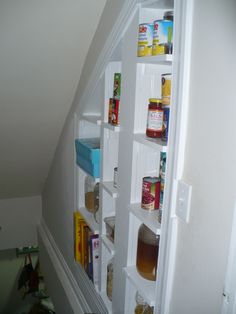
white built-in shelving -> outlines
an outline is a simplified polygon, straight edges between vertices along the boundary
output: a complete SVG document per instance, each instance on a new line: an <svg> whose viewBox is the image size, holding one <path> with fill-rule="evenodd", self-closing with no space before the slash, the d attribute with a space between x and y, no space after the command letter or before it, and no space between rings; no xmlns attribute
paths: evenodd
<svg viewBox="0 0 236 314"><path fill-rule="evenodd" d="M115 250L114 243L109 240L106 235L101 235L101 238L102 242L107 248L109 252L112 256L115 254Z"/></svg>
<svg viewBox="0 0 236 314"><path fill-rule="evenodd" d="M167 152L167 146L166 142L164 142L159 138L149 138L144 134L134 134L134 141L138 142L138 143L146 145L152 148L161 152Z"/></svg>
<svg viewBox="0 0 236 314"><path fill-rule="evenodd" d="M168 55L149 56L141 57L137 57L136 61L137 63L150 64L165 64L170 65L172 63L173 57L171 54L166 54Z"/></svg>
<svg viewBox="0 0 236 314"><path fill-rule="evenodd" d="M127 279L131 281L135 287L142 295L146 302L151 306L155 306L155 292L156 282L154 281L147 280L143 278L139 275L135 266L131 266L124 268L124 270L125 274L127 278Z"/></svg>
<svg viewBox="0 0 236 314"><path fill-rule="evenodd" d="M148 211L142 208L140 203L136 204L131 204L128 208L129 211L143 223L151 230L157 235L160 235L161 233L161 225L158 221L158 216L157 211Z"/></svg>
<svg viewBox="0 0 236 314"><path fill-rule="evenodd" d="M99 115L89 114L85 114L82 116L82 120L84 120L93 124L100 125L101 125L102 121L101 120L101 116Z"/></svg>
<svg viewBox="0 0 236 314"><path fill-rule="evenodd" d="M99 225L97 221L96 222L97 217L96 219L96 214L95 214L88 212L88 211L85 207L81 207L78 209L81 214L87 223L90 228L94 233L95 234L99 234Z"/></svg>
<svg viewBox="0 0 236 314"><path fill-rule="evenodd" d="M94 91L86 100L88 106L84 105L84 110L76 122L76 136L80 138L93 137L99 137L101 146L101 163L99 197L99 211L95 216L87 211L84 205L84 181L86 174L76 166L76 205L90 227L95 233L99 233L100 241L100 273L98 291L109 314L116 313L133 314L136 305L135 296L137 290L149 305L154 307L154 314L163 314L168 303L168 291L171 280L168 276L172 273L168 267L174 263L169 260L171 244L174 237L170 236L172 223L171 207L173 203L172 199L175 192L173 185L174 152L180 131L176 133L176 124L185 122L176 116L181 113L181 100L184 82L179 85L178 81L185 72L178 69L184 65L184 54L180 54L181 49L185 49L183 41L185 37L180 33L186 26L187 0L183 0L183 8L173 1L175 0L145 1L138 1L134 6L120 39L115 43L113 51L106 60L103 71L100 75ZM137 37L138 25L163 18L163 13L170 10L174 10L175 21L174 36L174 54L143 57L137 57ZM172 73L171 111L168 143L158 139L154 139L146 137L146 128L149 98L161 98L161 81L164 73ZM160 238L157 265L157 277L155 281L146 280L137 272L136 263L138 229L143 223ZM160 157L162 153L167 153L166 176L163 210L163 219L161 225L158 220L158 211L148 211L141 208L142 180L144 176L160 176ZM114 73L121 73L120 125L113 125L108 122L109 99L113 97L113 91ZM107 264L114 258L113 296L111 302L106 295L107 273ZM106 235L106 227L104 219L115 215L115 231L114 244ZM118 188L113 185L115 167L118 167ZM182 126L178 125L179 131Z"/></svg>
<svg viewBox="0 0 236 314"><path fill-rule="evenodd" d="M106 181L102 182L102 184L103 188L107 191L110 196L115 199L116 198L118 197L118 190L115 186L114 188L114 182L112 181Z"/></svg>
<svg viewBox="0 0 236 314"><path fill-rule="evenodd" d="M119 132L120 130L120 126L118 125L112 125L111 123L107 123L103 122L102 125L105 129L108 129L115 132Z"/></svg>

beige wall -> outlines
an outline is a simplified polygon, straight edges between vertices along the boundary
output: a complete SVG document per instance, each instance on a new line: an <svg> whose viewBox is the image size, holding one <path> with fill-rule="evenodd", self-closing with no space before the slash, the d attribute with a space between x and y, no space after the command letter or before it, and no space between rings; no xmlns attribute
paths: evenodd
<svg viewBox="0 0 236 314"><path fill-rule="evenodd" d="M193 186L192 195L192 200L189 225L179 221L178 234L178 244L175 277L171 307L171 314L219 314L221 310L223 286L225 274L233 213L236 196L236 170L235 166L236 156L236 144L235 139L236 129L235 116L236 118L235 65L234 54L236 50L235 37L236 21L235 23L236 4L235 0L199 0L194 2L195 7L194 11L192 49L191 72L188 131L188 135L185 158L184 179Z"/></svg>
<svg viewBox="0 0 236 314"><path fill-rule="evenodd" d="M42 209L41 196L34 196L32 197L26 197L0 200L0 250L2 250L24 246L29 246L37 244L37 226L40 221L42 213Z"/></svg>

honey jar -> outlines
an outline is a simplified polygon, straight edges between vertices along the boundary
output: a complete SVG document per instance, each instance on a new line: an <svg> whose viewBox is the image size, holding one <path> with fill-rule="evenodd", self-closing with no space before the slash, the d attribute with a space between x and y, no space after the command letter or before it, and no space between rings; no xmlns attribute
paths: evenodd
<svg viewBox="0 0 236 314"><path fill-rule="evenodd" d="M138 273L144 278L149 280L156 281L157 265L159 245L159 236L157 235L152 231L144 224L143 224L139 227L138 236L138 241L137 252L136 265Z"/></svg>

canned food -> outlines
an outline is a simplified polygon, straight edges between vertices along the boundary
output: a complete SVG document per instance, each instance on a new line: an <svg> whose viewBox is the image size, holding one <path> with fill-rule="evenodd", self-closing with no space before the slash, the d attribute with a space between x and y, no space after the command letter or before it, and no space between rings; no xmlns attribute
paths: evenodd
<svg viewBox="0 0 236 314"><path fill-rule="evenodd" d="M159 223L161 224L162 220L162 210L161 207L158 211L157 218ZM160 206L161 206L161 205L160 204Z"/></svg>
<svg viewBox="0 0 236 314"><path fill-rule="evenodd" d="M163 106L167 106L170 105L171 91L171 81L172 77L170 73L166 73L168 74L162 74L161 78L162 84L162 104Z"/></svg>
<svg viewBox="0 0 236 314"><path fill-rule="evenodd" d="M119 105L120 101L117 99L113 99L112 108L112 119L111 124L114 125L119 125L119 109L120 111Z"/></svg>
<svg viewBox="0 0 236 314"><path fill-rule="evenodd" d="M117 188L117 183L118 171L118 167L115 167L114 170L114 175L113 186Z"/></svg>
<svg viewBox="0 0 236 314"><path fill-rule="evenodd" d="M148 23L144 23L139 25L138 44L138 54L137 52L138 57L149 56L153 55L152 54L153 33L153 24Z"/></svg>
<svg viewBox="0 0 236 314"><path fill-rule="evenodd" d="M165 181L166 167L166 152L161 152L160 157L160 176L161 180Z"/></svg>
<svg viewBox="0 0 236 314"><path fill-rule="evenodd" d="M169 119L170 109L169 107L164 107L163 120L162 137L162 141L163 141L167 142L168 140L169 123Z"/></svg>
<svg viewBox="0 0 236 314"><path fill-rule="evenodd" d="M113 98L110 98L109 101L108 116L108 123L110 123L111 125L112 121L112 116L113 102Z"/></svg>
<svg viewBox="0 0 236 314"><path fill-rule="evenodd" d="M143 178L142 191L142 196L141 207L144 209L152 211L153 210L159 209L160 195L160 178L156 177L145 177Z"/></svg>
<svg viewBox="0 0 236 314"><path fill-rule="evenodd" d="M121 73L114 73L114 77L113 92L113 98L118 99L120 99L121 91Z"/></svg>
<svg viewBox="0 0 236 314"><path fill-rule="evenodd" d="M173 21L169 20L156 20L155 22L154 20L153 40L152 55L170 54L172 53L172 49L173 25Z"/></svg>

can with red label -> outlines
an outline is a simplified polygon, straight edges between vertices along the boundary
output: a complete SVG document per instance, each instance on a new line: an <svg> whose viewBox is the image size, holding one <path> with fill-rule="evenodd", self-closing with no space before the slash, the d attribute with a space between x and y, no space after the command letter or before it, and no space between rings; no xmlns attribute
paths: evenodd
<svg viewBox="0 0 236 314"><path fill-rule="evenodd" d="M119 109L120 111L119 105L120 101L117 99L113 99L112 111L112 115L111 124L117 126L115 125L119 125Z"/></svg>
<svg viewBox="0 0 236 314"><path fill-rule="evenodd" d="M160 197L160 178L156 177L145 177L143 178L142 191L142 195L141 206L142 208L150 211L154 210L159 209Z"/></svg>

